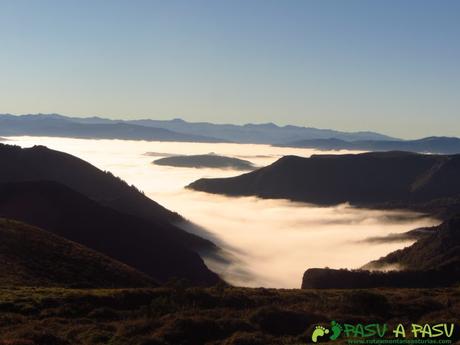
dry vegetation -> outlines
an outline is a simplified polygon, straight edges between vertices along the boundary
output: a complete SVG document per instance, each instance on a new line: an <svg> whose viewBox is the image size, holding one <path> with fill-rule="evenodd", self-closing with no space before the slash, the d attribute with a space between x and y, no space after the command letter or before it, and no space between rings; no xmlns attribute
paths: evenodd
<svg viewBox="0 0 460 345"><path fill-rule="evenodd" d="M94 345L98 344L129 345L179 344L188 345L211 344L255 345L260 344L306 344L315 325L319 323L328 324L332 319L350 323L367 322L385 322L389 324L419 322L456 322L460 313L460 288L438 289L379 289L357 290L287 290L239 288L220 286L209 288L186 288L177 283L167 287L148 289L98 289L92 290L52 288L0 288L0 344L21 345L77 345L81 344Z"/></svg>

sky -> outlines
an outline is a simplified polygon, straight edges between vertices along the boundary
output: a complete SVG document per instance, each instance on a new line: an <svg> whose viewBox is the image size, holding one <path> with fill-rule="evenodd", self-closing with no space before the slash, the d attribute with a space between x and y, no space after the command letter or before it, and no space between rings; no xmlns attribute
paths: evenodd
<svg viewBox="0 0 460 345"><path fill-rule="evenodd" d="M0 0L0 114L57 113L76 116L100 116L117 119L153 118L158 119L182 118L189 121L206 121L218 123L258 123L273 122L280 125L291 124L350 131L372 130L403 138L414 138L431 135L460 136L459 114L460 104L460 1L452 0L325 0L321 1L295 0L123 0Z"/></svg>

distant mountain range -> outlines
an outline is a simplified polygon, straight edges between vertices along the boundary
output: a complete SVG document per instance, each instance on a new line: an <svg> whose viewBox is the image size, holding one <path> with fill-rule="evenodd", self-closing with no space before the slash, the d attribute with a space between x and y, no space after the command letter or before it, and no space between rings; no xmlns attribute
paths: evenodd
<svg viewBox="0 0 460 345"><path fill-rule="evenodd" d="M102 122L96 121L80 121L62 116L58 115L28 115L16 116L5 114L7 115L0 115L0 135L7 136L40 136L63 137L94 139L114 139L137 140L162 141L203 142L222 142L223 140L201 135L197 135L174 132L167 129L142 126L121 121L106 121Z"/></svg>
<svg viewBox="0 0 460 345"><path fill-rule="evenodd" d="M251 143L268 144L277 146L310 148L322 150L390 151L394 150L425 153L449 154L460 153L460 139L452 137L429 137L416 140L401 140L377 133L368 131L358 132L344 132L327 129L321 129L288 125L284 126L278 126L272 123L236 125L230 124L216 124L204 122L187 122L181 119L167 120L114 120L97 117L90 117L84 118L63 116L58 114L42 114L17 116L8 114L0 114L0 135L5 136L23 136L21 135L103 139L112 139L191 142L205 142L209 143L220 142Z"/></svg>
<svg viewBox="0 0 460 345"><path fill-rule="evenodd" d="M372 153L337 155L314 155L309 158L293 156L285 156L269 166L236 177L213 179L201 179L190 184L189 188L206 192L239 196L257 196L265 198L283 198L325 205L333 205L348 202L354 205L373 207L379 205L399 206L424 204L441 199L457 198L460 194L460 155L426 155L402 152L376 152Z"/></svg>
<svg viewBox="0 0 460 345"><path fill-rule="evenodd" d="M168 120L170 121L152 120L134 120L129 122L135 124L146 126L168 129L174 131L193 134L197 135L205 133L210 136L234 142L243 143L250 143L273 144L286 143L297 140L309 139L332 138L336 138L344 140L390 140L395 139L382 134L367 131L361 132L344 132L327 129L321 129L288 125L286 126L278 126L272 123L236 125L230 124L216 124L204 122L191 123L180 119Z"/></svg>
<svg viewBox="0 0 460 345"><path fill-rule="evenodd" d="M0 170L0 216L24 222L38 227L97 251L124 263L150 276L156 281L161 283L173 278L184 278L194 284L207 285L220 281L219 277L208 269L198 254L201 250L213 251L217 248L210 242L183 230L173 224L184 219L159 205L111 174L101 171L83 160L61 152L51 150L41 146L25 149L15 146L0 144L0 161L5 162Z"/></svg>
<svg viewBox="0 0 460 345"><path fill-rule="evenodd" d="M370 151L401 151L438 154L453 154L460 153L460 138L450 137L429 137L417 140L367 140L347 141L335 138L325 139L315 139L295 141L279 146L312 148L322 150L347 150Z"/></svg>
<svg viewBox="0 0 460 345"><path fill-rule="evenodd" d="M327 129L322 129L294 126L278 126L272 123L260 124L233 125L229 124L215 124L203 122L193 123L179 119L169 120L131 120L127 121L106 119L98 117L81 118L64 116L57 114L44 114L15 116L8 114L0 115L0 135L5 136L25 135L85 138L116 139L200 142L229 142L275 144L284 144L296 140L336 138L344 140L393 140L394 138L374 132L343 132Z"/></svg>

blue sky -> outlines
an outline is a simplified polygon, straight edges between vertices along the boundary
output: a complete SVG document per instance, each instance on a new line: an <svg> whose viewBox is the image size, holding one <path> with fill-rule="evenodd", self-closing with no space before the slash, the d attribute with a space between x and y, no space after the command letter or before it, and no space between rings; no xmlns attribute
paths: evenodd
<svg viewBox="0 0 460 345"><path fill-rule="evenodd" d="M165 119L180 117L190 121L207 121L223 123L269 122L348 130L373 130L401 137L412 138L430 135L460 135L459 115L460 103L460 1L438 0L429 1L419 0L336 0L276 0L162 0L118 0L0 0L0 113L59 113L78 116L97 115L113 118L150 118Z"/></svg>

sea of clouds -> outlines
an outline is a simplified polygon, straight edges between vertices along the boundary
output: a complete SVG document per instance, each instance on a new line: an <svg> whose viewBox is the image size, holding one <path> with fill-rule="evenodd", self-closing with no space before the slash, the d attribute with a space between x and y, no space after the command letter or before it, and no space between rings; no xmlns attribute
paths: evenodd
<svg viewBox="0 0 460 345"><path fill-rule="evenodd" d="M411 244L414 240L388 241L366 241L367 238L382 237L436 224L439 221L408 212L357 209L345 204L332 207L323 207L284 200L264 200L253 197L228 197L192 191L183 187L202 177L225 177L238 175L243 172L225 169L209 169L179 168L155 165L151 162L157 158L173 155L214 153L249 160L257 166L265 166L285 155L296 155L308 157L314 154L342 152L320 152L308 149L273 147L268 145L160 142L114 140L95 140L40 137L10 137L8 143L26 147L41 145L78 156L103 170L108 170L145 192L149 197L182 215L195 225L182 225L188 230L210 239L222 248L222 255L227 260L217 260L211 257L204 258L207 264L234 285L294 288L300 287L303 272L310 267L357 268L392 251Z"/></svg>

